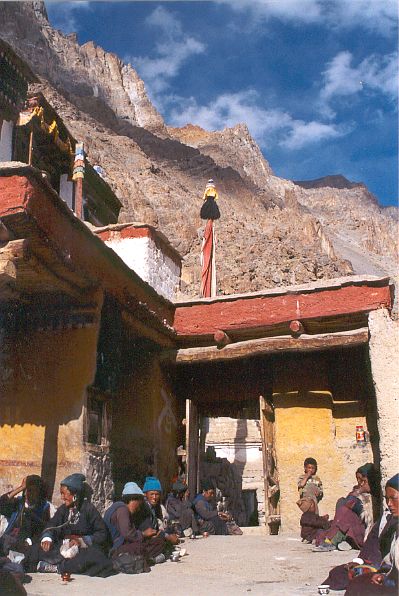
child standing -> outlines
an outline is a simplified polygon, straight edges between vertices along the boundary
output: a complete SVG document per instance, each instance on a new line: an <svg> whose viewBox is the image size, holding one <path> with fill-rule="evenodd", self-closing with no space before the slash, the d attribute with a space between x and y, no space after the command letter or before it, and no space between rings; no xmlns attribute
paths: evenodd
<svg viewBox="0 0 399 596"><path fill-rule="evenodd" d="M313 458L309 457L304 460L304 474L301 475L298 480L298 488L300 499L307 498L311 498L315 504L315 513L318 514L318 502L323 498L323 486L320 477L316 475L317 469L317 461Z"/></svg>

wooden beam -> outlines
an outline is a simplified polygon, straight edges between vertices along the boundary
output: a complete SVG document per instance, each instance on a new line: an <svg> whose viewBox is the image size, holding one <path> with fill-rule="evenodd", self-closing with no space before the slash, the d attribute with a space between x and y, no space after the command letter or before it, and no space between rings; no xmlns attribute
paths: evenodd
<svg viewBox="0 0 399 596"><path fill-rule="evenodd" d="M19 239L8 242L4 247L0 249L0 269L4 283L12 283L15 289L20 292L24 292L29 294L37 292L63 293L81 301L87 301L89 289L78 287L62 276L62 268L58 267L59 271L53 270L50 262L46 262L43 254L40 255L32 251L32 247L30 241L25 239ZM47 257L56 260L52 256L49 250L47 250Z"/></svg>
<svg viewBox="0 0 399 596"><path fill-rule="evenodd" d="M215 346L179 349L164 352L162 359L178 364L187 364L245 358L265 354L288 352L314 351L337 348L351 347L368 343L369 337L368 327L351 331L313 335L302 334L300 338L295 338L288 336L271 337L244 341L230 344L221 349Z"/></svg>
<svg viewBox="0 0 399 596"><path fill-rule="evenodd" d="M170 348L175 345L173 340L162 332L162 329L157 329L135 317L134 313L130 312L123 308L122 313L122 320L125 324L130 332L134 335L148 339L165 348Z"/></svg>

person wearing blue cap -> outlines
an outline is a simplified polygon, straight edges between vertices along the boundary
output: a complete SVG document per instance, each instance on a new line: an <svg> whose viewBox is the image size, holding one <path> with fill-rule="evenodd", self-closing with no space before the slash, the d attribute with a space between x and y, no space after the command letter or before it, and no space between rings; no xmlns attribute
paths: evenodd
<svg viewBox="0 0 399 596"><path fill-rule="evenodd" d="M97 510L87 499L85 495L85 476L80 473L73 473L61 481L60 492L63 503L49 521L41 537L41 543L33 546L26 560L27 571L31 572L36 570L40 572L55 573L83 574L91 576L106 577L114 574L112 563L104 554L108 536L107 528L101 516ZM66 540L68 549L77 551L72 558L64 558L60 549L65 546Z"/></svg>
<svg viewBox="0 0 399 596"><path fill-rule="evenodd" d="M145 501L143 509L136 516L137 521L136 526L143 532L151 528L165 539L167 543L174 545L178 544L179 538L174 532L169 530L167 526L167 515L165 507L161 503L162 486L158 478L151 476L147 476L143 488L145 495Z"/></svg>
<svg viewBox="0 0 399 596"><path fill-rule="evenodd" d="M136 482L127 482L122 491L121 500L112 504L104 514L104 520L110 532L113 543L110 553L114 563L114 568L125 573L139 573L148 570L148 565L166 561L163 553L165 541L154 529L148 528L142 531L136 528L134 520L136 515L143 509L144 501L144 493Z"/></svg>

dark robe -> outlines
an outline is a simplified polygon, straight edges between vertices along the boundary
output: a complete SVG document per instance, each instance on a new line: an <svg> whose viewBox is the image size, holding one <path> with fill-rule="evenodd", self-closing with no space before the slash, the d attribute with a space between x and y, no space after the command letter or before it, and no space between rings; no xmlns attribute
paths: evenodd
<svg viewBox="0 0 399 596"><path fill-rule="evenodd" d="M38 504L33 507L25 507L25 499L21 496L9 498L8 494L0 496L0 514L7 518L8 525L3 535L0 539L0 554L7 555L9 549L25 552L30 546L25 542L29 537L33 544L39 541L44 528L50 517L50 503L45 500L41 500Z"/></svg>
<svg viewBox="0 0 399 596"><path fill-rule="evenodd" d="M42 549L40 543L33 546L26 561L27 570L31 572L36 570L37 563L41 560L58 565L60 573L82 574L92 576L107 577L114 574L112 563L106 556L103 551L106 547L108 542L108 529L96 508L85 499L80 507L72 510L73 514L70 518L71 510L64 505L60 506L53 517L48 523L42 535L41 540L47 537L52 539L51 549L47 552ZM64 559L60 553L60 549L63 540L75 536L82 538L87 548L79 548L79 552L73 559Z"/></svg>
<svg viewBox="0 0 399 596"><path fill-rule="evenodd" d="M330 522L324 518L315 513L311 512L306 512L302 514L300 521L301 529L301 538L306 541L311 542L317 537L319 531L328 529L330 526Z"/></svg>
<svg viewBox="0 0 399 596"><path fill-rule="evenodd" d="M392 538L392 532L394 532L397 525L397 520L390 514L385 525L379 537L379 530L381 519L374 524L363 546L359 553L358 557L377 569L380 567L383 558L389 552L389 548ZM330 572L329 575L323 583L329 585L334 590L343 590L349 587L349 578L347 566L345 564L334 567Z"/></svg>
<svg viewBox="0 0 399 596"><path fill-rule="evenodd" d="M132 522L137 529L142 533L146 530L150 528L157 531L159 535L148 538L144 537L145 558L153 558L162 552L166 556L170 555L174 548L171 542L166 539L166 534L163 530L159 530L159 521L162 517L162 510L160 506L154 508L145 500L142 506L132 517Z"/></svg>
<svg viewBox="0 0 399 596"><path fill-rule="evenodd" d="M331 540L339 531L345 534L347 541L355 548L359 548L363 547L366 528L357 511L351 509L346 505L339 507L332 521L329 529L319 534L315 543L320 544L327 539Z"/></svg>
<svg viewBox="0 0 399 596"><path fill-rule="evenodd" d="M218 513L211 503L207 501L203 495L199 493L195 498L193 502L194 507L199 524L201 532L208 532L209 534L224 535L228 535L228 532L226 522L219 517Z"/></svg>
<svg viewBox="0 0 399 596"><path fill-rule="evenodd" d="M149 562L164 551L165 543L165 539L161 536L156 536L149 538L145 538L140 530L137 529L134 524L134 515L130 513L126 504L122 502L116 502L107 510L110 514L108 523L113 539L112 558L116 557L122 553L128 553L132 555L142 555L146 561ZM103 518L108 519L107 511Z"/></svg>
<svg viewBox="0 0 399 596"><path fill-rule="evenodd" d="M189 500L183 500L170 493L167 499L166 504L166 509L168 514L168 518L172 523L175 522L180 526L182 531L191 527L194 533L198 533L199 529L198 524L193 511L192 504Z"/></svg>

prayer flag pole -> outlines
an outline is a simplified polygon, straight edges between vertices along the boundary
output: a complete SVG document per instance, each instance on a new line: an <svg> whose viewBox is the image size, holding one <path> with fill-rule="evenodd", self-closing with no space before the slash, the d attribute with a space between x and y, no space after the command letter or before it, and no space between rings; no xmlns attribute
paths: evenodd
<svg viewBox="0 0 399 596"><path fill-rule="evenodd" d="M73 168L72 180L75 182L75 186L74 209L75 213L79 219L83 219L83 181L85 170L85 158L84 147L83 142L77 142L75 149L75 156Z"/></svg>
<svg viewBox="0 0 399 596"><path fill-rule="evenodd" d="M201 249L201 282L200 297L209 297L216 296L217 292L216 273L216 243L215 220L220 218L220 212L216 202L218 195L212 179L210 179L206 186L203 198L204 202L201 208L200 215L202 219L207 220L204 233Z"/></svg>

